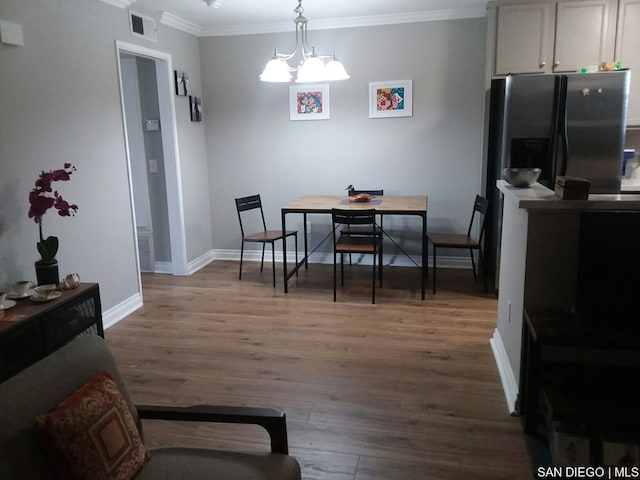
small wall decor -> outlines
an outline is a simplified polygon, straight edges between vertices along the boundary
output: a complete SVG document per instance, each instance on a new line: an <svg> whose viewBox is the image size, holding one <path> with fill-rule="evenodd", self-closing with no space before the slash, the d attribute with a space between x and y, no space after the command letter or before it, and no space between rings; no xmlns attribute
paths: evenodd
<svg viewBox="0 0 640 480"><path fill-rule="evenodd" d="M293 86L289 86L290 116L290 120L315 120L330 119L330 93L328 83L321 85L315 85Z"/></svg>
<svg viewBox="0 0 640 480"><path fill-rule="evenodd" d="M202 102L200 97L193 96L189 96L190 114L190 118L192 122L202 122Z"/></svg>
<svg viewBox="0 0 640 480"><path fill-rule="evenodd" d="M412 80L369 82L369 118L401 117L412 116Z"/></svg>
<svg viewBox="0 0 640 480"><path fill-rule="evenodd" d="M187 96L189 93L189 78L187 73L175 70L174 71L175 94L181 96Z"/></svg>

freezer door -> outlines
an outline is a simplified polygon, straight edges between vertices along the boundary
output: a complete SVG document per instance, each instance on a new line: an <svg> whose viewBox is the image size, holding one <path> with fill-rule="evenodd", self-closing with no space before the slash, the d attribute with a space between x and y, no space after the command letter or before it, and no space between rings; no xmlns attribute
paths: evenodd
<svg viewBox="0 0 640 480"><path fill-rule="evenodd" d="M555 177L554 152L555 133L557 129L557 119L556 110L558 82L559 77L554 75L515 75L507 77L506 82L505 107L505 133L503 137L503 158L507 161L505 166L514 167L538 167L542 169L539 182L553 189Z"/></svg>
<svg viewBox="0 0 640 480"><path fill-rule="evenodd" d="M590 193L618 193L620 189L621 174L626 124L626 115L630 72L625 71L603 73L566 75L566 99L564 117L564 124L561 128L566 136L566 157L563 170L565 175L586 178L591 182Z"/></svg>

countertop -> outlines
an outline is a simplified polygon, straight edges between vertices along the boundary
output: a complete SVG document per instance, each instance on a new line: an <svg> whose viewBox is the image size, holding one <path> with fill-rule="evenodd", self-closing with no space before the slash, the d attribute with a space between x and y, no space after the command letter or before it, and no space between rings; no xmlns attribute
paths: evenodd
<svg viewBox="0 0 640 480"><path fill-rule="evenodd" d="M508 201L514 203L516 207L529 210L640 210L640 194L590 194L587 200L563 200L555 196L554 192L546 187L536 182L532 186L524 188L513 187L503 180L497 180L497 187L504 195L505 202Z"/></svg>

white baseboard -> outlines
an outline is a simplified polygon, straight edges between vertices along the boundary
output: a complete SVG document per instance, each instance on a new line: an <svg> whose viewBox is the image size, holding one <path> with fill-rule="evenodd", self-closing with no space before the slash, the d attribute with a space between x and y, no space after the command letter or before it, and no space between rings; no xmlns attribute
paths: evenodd
<svg viewBox="0 0 640 480"><path fill-rule="evenodd" d="M496 328L490 343L497 366L506 400L508 409L511 415L517 415L516 402L519 390L517 381L510 365L504 345L498 330Z"/></svg>
<svg viewBox="0 0 640 480"><path fill-rule="evenodd" d="M470 269L472 268L469 256L438 256L438 266L445 268L457 268ZM384 255L383 265L388 266L393 266L410 267L416 265L408 258L402 254ZM223 260L240 261L240 250L221 250L216 249L209 252L212 259L209 261L218 260ZM309 263L324 264L333 264L333 256L332 252L315 252L309 258ZM244 255L244 261L261 261L261 250L245 250ZM358 262L370 266L372 259L370 255L359 256L354 254L354 257L358 257ZM293 264L295 261L295 256L293 252L287 251L287 261ZM282 263L282 251L276 251L276 252L275 258L277 263ZM271 252L268 248L265 252L265 262L271 262ZM412 258L418 265L420 262L420 257ZM301 251L298 255L298 262L302 257ZM433 266L430 261L429 266Z"/></svg>
<svg viewBox="0 0 640 480"><path fill-rule="evenodd" d="M102 313L103 320L103 326L105 330L114 325L131 313L143 306L143 301L141 293L137 293L119 304Z"/></svg>
<svg viewBox="0 0 640 480"><path fill-rule="evenodd" d="M210 263L216 259L215 251L210 250L209 251L197 258L188 263L187 266L188 276L196 272Z"/></svg>

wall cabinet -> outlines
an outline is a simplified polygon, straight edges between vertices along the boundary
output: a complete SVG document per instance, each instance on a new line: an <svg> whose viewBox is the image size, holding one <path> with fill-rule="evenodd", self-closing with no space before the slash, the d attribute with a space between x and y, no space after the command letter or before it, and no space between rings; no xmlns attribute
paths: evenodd
<svg viewBox="0 0 640 480"><path fill-rule="evenodd" d="M554 2L549 1L527 2L492 2L496 11L495 30L495 39L488 44L494 46L493 76L501 76L513 73L555 73L579 71L582 67L601 64L601 62L614 60L614 55L617 9L617 0L567 0Z"/></svg>
<svg viewBox="0 0 640 480"><path fill-rule="evenodd" d="M625 68L630 68L632 72L631 78L630 95L628 107L628 125L640 126L640 47L640 4L640 0L620 0L619 4L615 59L621 62Z"/></svg>

